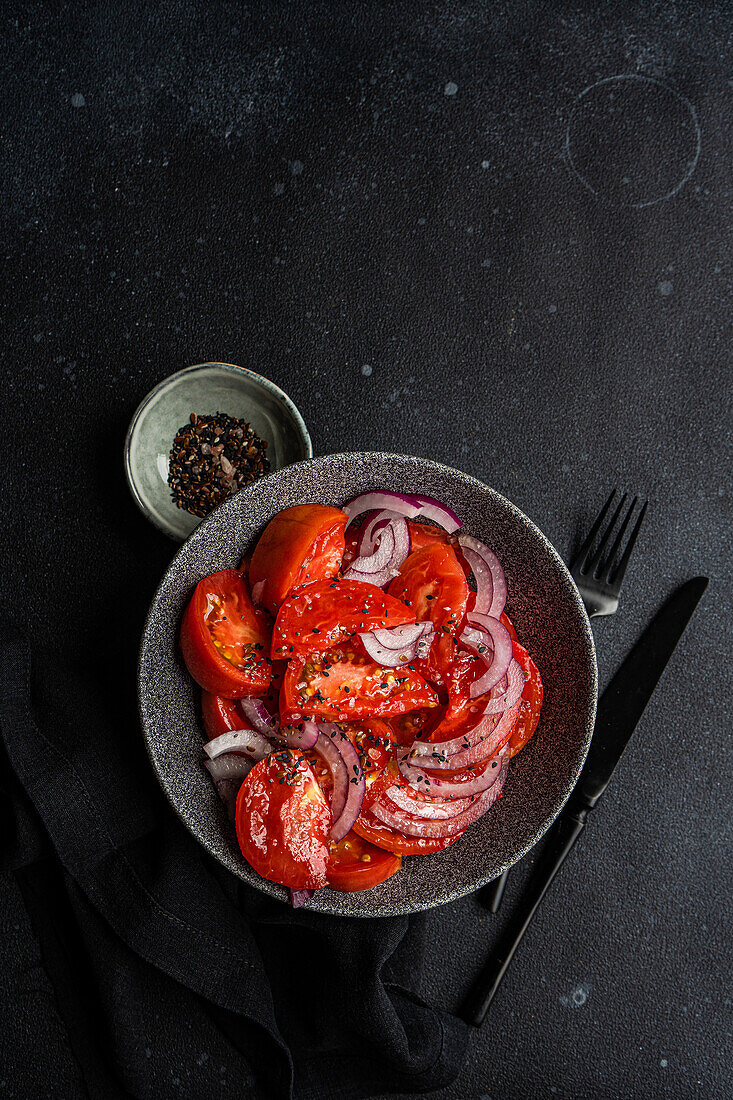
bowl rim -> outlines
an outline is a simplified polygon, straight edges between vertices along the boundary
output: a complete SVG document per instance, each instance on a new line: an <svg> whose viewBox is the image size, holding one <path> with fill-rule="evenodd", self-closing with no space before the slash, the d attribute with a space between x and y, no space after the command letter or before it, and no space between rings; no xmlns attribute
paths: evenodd
<svg viewBox="0 0 733 1100"><path fill-rule="evenodd" d="M422 456L382 451L340 451L311 457L282 468L290 470L319 461L371 456L389 459L418 461L432 468L447 471L475 484L479 489L492 493L518 521L525 523L543 544L567 581L579 614L589 668L589 688L588 709L585 720L585 743L575 762L567 787L554 813L533 835L515 855L500 866L493 875L481 878L467 888L457 887L430 905L403 905L391 908L389 914L377 912L344 912L320 900L318 907L304 906L309 911L350 919L380 919L384 916L408 915L451 903L478 891L524 858L539 842L556 821L573 792L588 754L595 724L598 700L598 669L595 642L588 614L579 591L569 569L554 546L538 526L509 499L478 478L454 467ZM220 508L230 504L240 493L213 510L189 535L168 564L162 577L153 594L143 627L137 666L138 712L145 748L153 770L167 800L186 829L211 857L225 869L255 889L286 904L285 900L267 888L275 885L267 880L251 881L222 862L218 854L192 827L165 784L153 757L153 749L146 732L145 705L142 691L143 661L153 614L168 574L192 538L203 536L203 528ZM239 492L248 492L248 486Z"/></svg>
<svg viewBox="0 0 733 1100"><path fill-rule="evenodd" d="M126 432L123 450L123 461L126 480L132 496L141 512L158 530L182 545L198 527L200 523L183 540L153 514L139 492L132 468L131 455L132 442L144 410L155 397L172 383L187 375L209 368L220 368L222 372L234 376L244 373L254 379L266 390L279 400L291 415L306 452L305 457L298 461L310 461L313 457L313 445L308 429L301 413L290 396L275 383L265 376L247 367L225 362L208 361L191 365L169 375L156 384L142 399L133 414Z"/></svg>

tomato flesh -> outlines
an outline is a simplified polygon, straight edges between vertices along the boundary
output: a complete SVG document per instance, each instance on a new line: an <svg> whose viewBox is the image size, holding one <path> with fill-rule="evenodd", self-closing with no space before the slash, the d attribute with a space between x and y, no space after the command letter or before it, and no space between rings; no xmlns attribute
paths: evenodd
<svg viewBox="0 0 733 1100"><path fill-rule="evenodd" d="M543 696L543 686L538 668L527 652L519 643L515 642L513 648L513 656L519 663L525 675L525 686L517 720L508 743L513 757L525 746L534 733L539 722Z"/></svg>
<svg viewBox="0 0 733 1100"><path fill-rule="evenodd" d="M451 546L433 542L410 554L389 586L389 594L402 601L414 612L416 621L432 620L437 633L457 634L465 615L469 592L466 576Z"/></svg>
<svg viewBox="0 0 733 1100"><path fill-rule="evenodd" d="M326 885L329 854L328 836L332 822L330 808L309 765L302 754L290 750L272 754L255 765L243 781L237 797L235 822L238 841L244 857L258 874L264 878L294 889L317 889Z"/></svg>
<svg viewBox="0 0 733 1100"><path fill-rule="evenodd" d="M353 828L359 835L376 846L399 855L430 854L441 851L459 839L462 833L447 837L408 837L394 831L381 823L367 810L363 810Z"/></svg>
<svg viewBox="0 0 733 1100"><path fill-rule="evenodd" d="M402 861L401 856L375 846L352 830L341 842L331 847L327 872L328 884L334 889L344 892L354 892L370 889L389 878L401 868Z"/></svg>
<svg viewBox="0 0 733 1100"><path fill-rule="evenodd" d="M410 543L411 553L436 543L449 544L450 537L445 530L431 524L411 520L407 520L410 538Z"/></svg>
<svg viewBox="0 0 733 1100"><path fill-rule="evenodd" d="M241 575L237 570L229 569L203 578L198 584L184 612L180 636L181 649L189 672L205 691L231 699L264 694L270 682L270 663L266 656L270 641L270 631L266 616L262 611L255 609Z"/></svg>
<svg viewBox="0 0 733 1100"><path fill-rule="evenodd" d="M226 732L247 728L247 724L235 700L224 698L202 690L201 703L203 724L209 741Z"/></svg>
<svg viewBox="0 0 733 1100"><path fill-rule="evenodd" d="M273 630L271 652L274 659L324 650L356 633L367 632L414 622L416 617L404 604L373 585L359 581L327 580L309 584L290 595L280 607Z"/></svg>
<svg viewBox="0 0 733 1100"><path fill-rule="evenodd" d="M286 597L294 588L311 581L332 577L340 570L345 545L344 531L347 520L346 514L339 509L317 504L306 504L284 509L270 521L255 547L249 567L249 578L251 585L264 581L260 602L275 614Z"/></svg>
<svg viewBox="0 0 733 1100"><path fill-rule="evenodd" d="M419 674L410 668L388 669L370 660L357 638L347 643L328 650L323 654L295 657L289 662L281 694L281 716L284 722L299 721L305 716L335 721L349 721L373 717L383 718L420 708L438 705L437 696Z"/></svg>

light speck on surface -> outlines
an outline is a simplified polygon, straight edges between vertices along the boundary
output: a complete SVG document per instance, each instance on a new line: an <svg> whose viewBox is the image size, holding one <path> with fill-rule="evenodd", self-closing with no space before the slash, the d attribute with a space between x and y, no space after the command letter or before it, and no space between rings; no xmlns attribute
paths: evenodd
<svg viewBox="0 0 733 1100"><path fill-rule="evenodd" d="M40 343L42 339L43 334L41 333L36 333L33 338L36 343Z"/></svg>
<svg viewBox="0 0 733 1100"><path fill-rule="evenodd" d="M673 290L673 282L666 280L662 281L658 284L658 289L659 293L663 296L668 296L672 294Z"/></svg>
<svg viewBox="0 0 733 1100"><path fill-rule="evenodd" d="M80 93L75 93L71 99L71 103L74 108L82 108L86 106L86 101L84 96Z"/></svg>
<svg viewBox="0 0 733 1100"><path fill-rule="evenodd" d="M304 169L304 165L302 161L298 160L294 160L291 164L291 171L292 175L297 176L301 175Z"/></svg>
<svg viewBox="0 0 733 1100"><path fill-rule="evenodd" d="M556 313L557 311L557 307L555 304L551 304L548 308L548 312L551 313Z"/></svg>
<svg viewBox="0 0 733 1100"><path fill-rule="evenodd" d="M417 225L422 226L426 225L426 218L422 217L418 218Z"/></svg>
<svg viewBox="0 0 733 1100"><path fill-rule="evenodd" d="M363 364L361 368L361 374L366 377L371 376L373 372L373 367L369 364Z"/></svg>
<svg viewBox="0 0 733 1100"><path fill-rule="evenodd" d="M278 196L283 194L285 190L285 185L281 182L276 182L273 189L273 193Z"/></svg>
<svg viewBox="0 0 733 1100"><path fill-rule="evenodd" d="M444 94L447 96L452 97L456 95L458 91L458 85L451 81L445 84L444 90Z"/></svg>
<svg viewBox="0 0 733 1100"><path fill-rule="evenodd" d="M481 168L485 170L489 168L490 168L490 163L488 160L484 160L481 164Z"/></svg>
<svg viewBox="0 0 733 1100"><path fill-rule="evenodd" d="M665 1057L660 1060L660 1064L661 1068L666 1069L668 1066L668 1061Z"/></svg>
<svg viewBox="0 0 733 1100"><path fill-rule="evenodd" d="M484 268L488 268L490 267L492 262L491 258L487 258L482 261L481 266Z"/></svg>

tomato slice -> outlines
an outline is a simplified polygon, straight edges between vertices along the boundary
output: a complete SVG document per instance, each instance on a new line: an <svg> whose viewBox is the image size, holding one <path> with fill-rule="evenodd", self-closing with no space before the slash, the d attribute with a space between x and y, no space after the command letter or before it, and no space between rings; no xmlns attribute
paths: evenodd
<svg viewBox="0 0 733 1100"><path fill-rule="evenodd" d="M453 836L440 838L404 836L392 830L380 822L367 810L363 810L353 827L353 831L374 845L387 851L400 855L429 854L441 851L460 838L462 833Z"/></svg>
<svg viewBox="0 0 733 1100"><path fill-rule="evenodd" d="M518 638L514 626L506 614L503 611L500 616L500 620L510 633L513 643L518 643Z"/></svg>
<svg viewBox="0 0 733 1100"><path fill-rule="evenodd" d="M202 690L201 702L203 723L208 739L211 740L224 733L249 727L235 701Z"/></svg>
<svg viewBox="0 0 733 1100"><path fill-rule="evenodd" d="M465 616L469 590L465 574L451 546L438 543L432 543L410 554L389 586L389 594L402 601L414 612L417 621L432 620L437 632L449 635L457 633Z"/></svg>
<svg viewBox="0 0 733 1100"><path fill-rule="evenodd" d="M389 878L401 868L402 860L400 856L377 847L352 830L341 842L331 847L327 873L328 884L334 889L344 892L352 892L370 889Z"/></svg>
<svg viewBox="0 0 733 1100"><path fill-rule="evenodd" d="M184 612L180 636L181 649L189 672L202 688L211 693L231 699L264 694L270 682L270 664L266 655L270 642L270 632L266 614L254 608L244 581L237 570L229 569L203 578L198 584Z"/></svg>
<svg viewBox="0 0 733 1100"><path fill-rule="evenodd" d="M235 823L237 836L243 855L257 873L264 878L295 889L317 889L325 885L329 855L328 836L332 822L330 808L306 760L300 753L288 750L272 754L255 765L243 781L237 797Z"/></svg>
<svg viewBox="0 0 733 1100"><path fill-rule="evenodd" d="M267 525L253 552L249 570L250 584L264 582L260 602L275 613L291 590L305 583L334 576L340 568L345 546L344 533L347 517L340 509L317 504L304 504L281 510Z"/></svg>
<svg viewBox="0 0 733 1100"><path fill-rule="evenodd" d="M430 732L439 722L443 714L443 707L424 708L392 717L386 720L395 741L402 746L411 746L414 740L427 738Z"/></svg>
<svg viewBox="0 0 733 1100"><path fill-rule="evenodd" d="M449 545L450 538L446 531L434 525L412 520L407 520L410 537L410 543L411 553L437 543Z"/></svg>
<svg viewBox="0 0 733 1100"><path fill-rule="evenodd" d="M521 703L517 720L508 743L510 747L512 756L516 755L528 742L536 730L539 720L543 697L543 687L541 678L538 668L527 652L519 643L515 642L513 648L513 656L519 662L525 675L525 684Z"/></svg>
<svg viewBox="0 0 733 1100"><path fill-rule="evenodd" d="M337 580L326 580L309 584L290 595L280 607L273 632L271 650L273 658L284 657L324 650L356 633L371 631L414 622L416 617L403 603L373 585L359 581Z"/></svg>
<svg viewBox="0 0 733 1100"><path fill-rule="evenodd" d="M382 718L438 704L437 697L421 676L410 668L387 669L370 659L357 638L321 653L295 657L289 662L280 697L280 709L283 722L298 722L305 716L337 721L349 721L373 717Z"/></svg>

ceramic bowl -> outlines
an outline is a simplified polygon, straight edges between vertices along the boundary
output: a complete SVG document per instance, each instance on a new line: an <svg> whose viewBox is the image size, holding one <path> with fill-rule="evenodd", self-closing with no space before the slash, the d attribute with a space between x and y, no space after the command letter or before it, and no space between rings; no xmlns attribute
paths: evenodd
<svg viewBox="0 0 733 1100"><path fill-rule="evenodd" d="M168 798L188 829L215 858L241 879L269 895L286 900L286 890L257 876L240 854L233 828L201 762L203 739L198 690L185 669L178 646L179 623L185 606L199 578L237 563L275 513L296 503L315 502L340 505L361 492L377 488L430 494L449 505L464 521L465 530L490 544L504 564L508 585L507 612L538 666L544 682L544 702L538 732L511 764L501 800L454 844L437 855L406 857L401 871L371 891L345 894L324 888L308 904L311 909L333 914L371 917L412 912L441 904L476 890L526 854L553 822L572 790L587 753L595 717L597 676L593 638L582 600L560 556L536 526L499 493L462 472L421 458L379 453L347 453L314 458L265 477L220 506L195 531L174 558L155 595L144 629L139 670L139 692L142 725L152 764Z"/></svg>
<svg viewBox="0 0 733 1100"><path fill-rule="evenodd" d="M125 472L132 494L144 515L167 535L179 541L185 539L201 522L200 518L176 507L172 500L168 483L168 457L177 430L188 421L191 413L210 414L221 412L248 421L260 437L268 442L267 456L273 472L313 455L312 446L306 426L297 408L288 395L268 379L245 368L226 363L205 363L186 368L166 378L146 396L134 414L127 433L124 451Z"/></svg>

